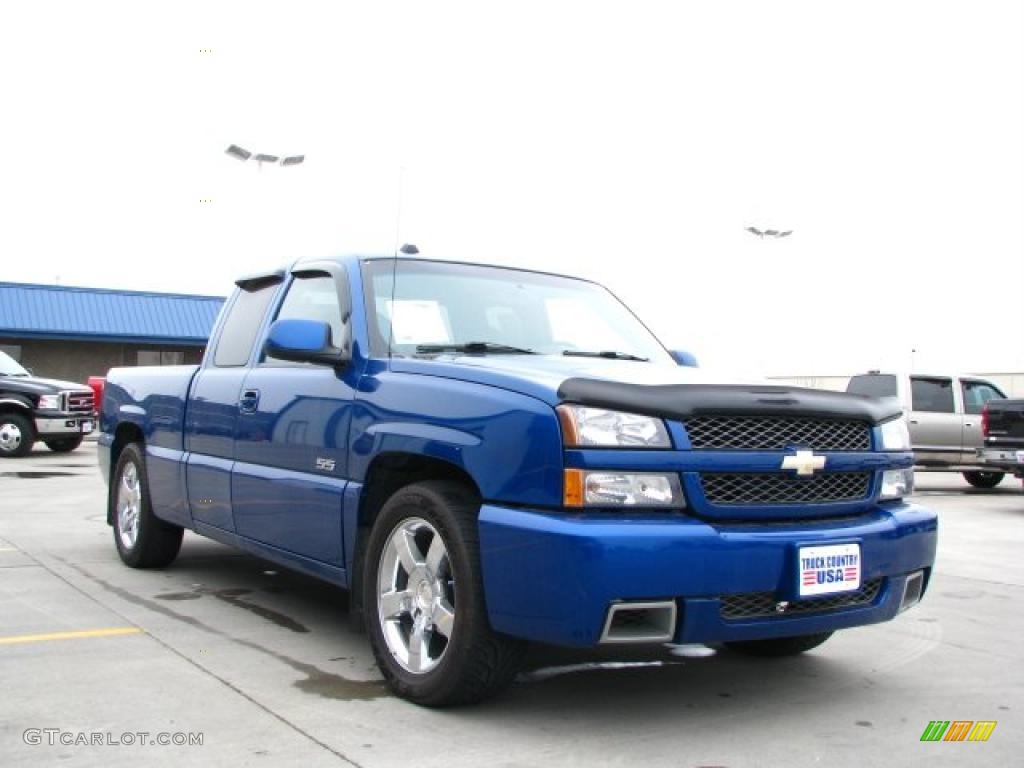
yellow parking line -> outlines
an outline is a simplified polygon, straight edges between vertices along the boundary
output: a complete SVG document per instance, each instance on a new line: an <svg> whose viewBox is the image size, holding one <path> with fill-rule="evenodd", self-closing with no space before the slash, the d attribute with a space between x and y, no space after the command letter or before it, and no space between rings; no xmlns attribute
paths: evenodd
<svg viewBox="0 0 1024 768"><path fill-rule="evenodd" d="M143 632L142 628L134 627L115 627L98 629L18 636L0 637L0 645L22 644L54 640L93 638L135 634Z"/></svg>

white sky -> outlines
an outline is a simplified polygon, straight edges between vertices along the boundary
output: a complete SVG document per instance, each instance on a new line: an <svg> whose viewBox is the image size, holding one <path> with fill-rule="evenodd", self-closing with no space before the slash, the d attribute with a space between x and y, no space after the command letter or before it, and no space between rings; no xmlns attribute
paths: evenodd
<svg viewBox="0 0 1024 768"><path fill-rule="evenodd" d="M0 280L223 294L239 274L299 256L357 251L389 254L394 248L400 167L405 169L400 241L416 243L425 256L512 264L592 277L613 288L669 345L693 350L704 365L785 374L839 374L880 367L916 368L1024 371L1024 6L1022 2L772 2L464 3L244 2L111 3L3 3L0 14L0 193ZM258 169L222 154L229 143L272 154L306 154L302 167ZM795 230L786 240L759 240L743 230L747 226Z"/></svg>

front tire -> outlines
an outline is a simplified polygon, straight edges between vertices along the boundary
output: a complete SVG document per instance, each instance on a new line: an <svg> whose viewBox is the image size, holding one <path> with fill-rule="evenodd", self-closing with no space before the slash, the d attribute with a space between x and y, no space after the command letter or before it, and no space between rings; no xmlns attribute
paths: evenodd
<svg viewBox="0 0 1024 768"><path fill-rule="evenodd" d="M108 502L109 518L112 522L115 545L123 563L134 568L160 568L169 565L176 557L179 551L183 534L183 528L162 521L153 514L147 480L143 447L137 443L131 443L123 449L118 459L109 489Z"/></svg>
<svg viewBox="0 0 1024 768"><path fill-rule="evenodd" d="M53 452L64 453L73 451L79 447L84 439L80 436L65 438L49 440L45 441L46 446Z"/></svg>
<svg viewBox="0 0 1024 768"><path fill-rule="evenodd" d="M986 471L970 471L962 473L965 479L971 486L976 488L989 489L996 487L1004 478L1004 473L1000 472Z"/></svg>
<svg viewBox="0 0 1024 768"><path fill-rule="evenodd" d="M477 530L478 500L463 486L447 481L431 481L410 485L398 491L383 506L368 538L363 579L366 625L376 661L389 687L398 695L419 704L436 707L476 702L495 693L512 682L526 645L520 641L494 632L488 622L482 583Z"/></svg>
<svg viewBox="0 0 1024 768"><path fill-rule="evenodd" d="M31 451L35 438L35 432L31 420L19 413L13 412L0 413L0 457L16 458L25 456Z"/></svg>
<svg viewBox="0 0 1024 768"><path fill-rule="evenodd" d="M726 645L729 649L748 656L777 658L797 655L822 645L833 633L831 632L818 633L793 637L775 638L760 640L727 642Z"/></svg>

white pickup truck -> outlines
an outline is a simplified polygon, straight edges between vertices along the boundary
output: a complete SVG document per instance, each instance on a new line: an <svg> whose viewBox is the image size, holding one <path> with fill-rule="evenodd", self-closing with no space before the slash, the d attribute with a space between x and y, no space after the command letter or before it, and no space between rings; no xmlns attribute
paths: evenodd
<svg viewBox="0 0 1024 768"><path fill-rule="evenodd" d="M992 400L1005 399L1005 394L991 382L972 376L872 372L851 377L846 392L881 397L895 397L901 402L908 420L916 467L928 470L961 472L968 483L977 488L993 488L1003 479L1005 473L992 470L979 463L978 450L983 447L982 412L986 403Z"/></svg>

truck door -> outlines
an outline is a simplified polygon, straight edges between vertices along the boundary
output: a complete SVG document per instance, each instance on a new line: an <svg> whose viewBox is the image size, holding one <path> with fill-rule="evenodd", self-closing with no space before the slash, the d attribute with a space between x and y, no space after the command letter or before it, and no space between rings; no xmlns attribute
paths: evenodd
<svg viewBox="0 0 1024 768"><path fill-rule="evenodd" d="M911 401L910 426L916 463L924 465L946 465L959 463L962 449L962 418L955 410L953 382L952 378L919 376L911 376Z"/></svg>
<svg viewBox="0 0 1024 768"><path fill-rule="evenodd" d="M986 403L994 399L1004 399L1005 395L992 384L983 380L961 379L961 393L963 406L962 410L963 414L963 452L962 461L966 463L973 463L977 461L977 450L983 446L983 437L981 429L981 414Z"/></svg>
<svg viewBox="0 0 1024 768"><path fill-rule="evenodd" d="M241 391L256 337L283 276L258 280L241 281L216 339L215 346L204 358L203 366L195 377L187 406L185 419L186 483L193 521L230 531L234 529L230 483Z"/></svg>
<svg viewBox="0 0 1024 768"><path fill-rule="evenodd" d="M352 364L340 370L331 366L289 362L261 355L243 383L243 397L252 398L254 406L240 413L232 487L236 531L242 536L319 561L343 567L342 506L347 480L347 441L357 372ZM315 268L306 265L294 274L275 319L315 319L330 324L333 345L341 346L349 336L349 288L343 271L334 263Z"/></svg>

